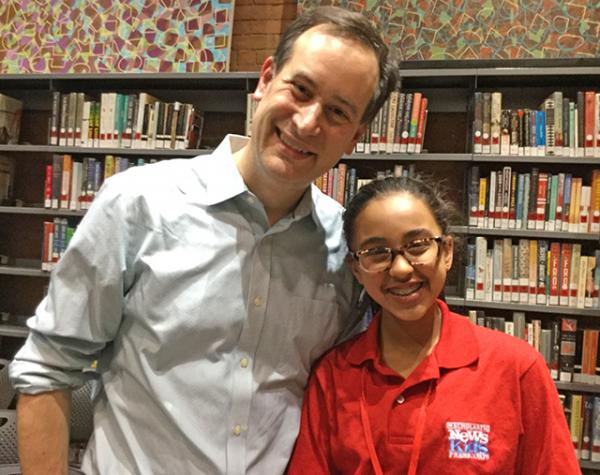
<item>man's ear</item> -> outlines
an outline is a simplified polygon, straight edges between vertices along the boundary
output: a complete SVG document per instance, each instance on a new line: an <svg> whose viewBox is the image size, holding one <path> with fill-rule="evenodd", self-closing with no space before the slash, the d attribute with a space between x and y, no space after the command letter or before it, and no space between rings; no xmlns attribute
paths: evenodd
<svg viewBox="0 0 600 475"><path fill-rule="evenodd" d="M346 154L350 154L354 151L356 144L363 136L367 127L367 125L365 124L361 124L356 131L353 137L351 142L348 147L345 151Z"/></svg>
<svg viewBox="0 0 600 475"><path fill-rule="evenodd" d="M363 282L362 282L360 270L358 266L358 262L349 254L347 254L346 259L346 265L348 265L351 271L355 277L358 282L363 286Z"/></svg>
<svg viewBox="0 0 600 475"><path fill-rule="evenodd" d="M453 249L454 241L452 236L446 236L445 239L444 249L443 262L446 269L448 271L451 269L453 260Z"/></svg>
<svg viewBox="0 0 600 475"><path fill-rule="evenodd" d="M275 74L274 67L273 56L268 56L270 57L266 58L261 68L258 84L254 93L255 100L260 101L264 96Z"/></svg>

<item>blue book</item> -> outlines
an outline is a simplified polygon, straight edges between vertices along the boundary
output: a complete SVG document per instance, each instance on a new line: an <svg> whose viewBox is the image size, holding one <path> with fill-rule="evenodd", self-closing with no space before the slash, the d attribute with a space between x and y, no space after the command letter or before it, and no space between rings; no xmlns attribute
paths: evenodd
<svg viewBox="0 0 600 475"><path fill-rule="evenodd" d="M524 186L524 174L518 174L517 181L516 206L516 228L521 230L524 212L523 211Z"/></svg>
<svg viewBox="0 0 600 475"><path fill-rule="evenodd" d="M537 138L537 142L538 150L541 151L545 150L546 141L545 134L545 111L537 111L537 121L536 119L537 130L536 134ZM542 154L543 156L543 151Z"/></svg>

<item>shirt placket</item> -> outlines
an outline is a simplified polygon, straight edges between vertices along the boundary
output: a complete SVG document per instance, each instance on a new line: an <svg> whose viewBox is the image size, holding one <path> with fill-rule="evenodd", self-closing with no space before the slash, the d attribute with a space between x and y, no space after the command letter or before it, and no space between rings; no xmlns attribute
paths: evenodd
<svg viewBox="0 0 600 475"><path fill-rule="evenodd" d="M246 463L248 424L251 407L254 386L253 371L253 364L266 316L271 269L272 238L264 232L260 225L255 222L251 224L256 241L256 244L252 252L252 257L250 262L251 270L248 289L247 316L241 331L238 348L234 356L235 360L232 366L232 404L229 419L227 458L227 474L236 475L246 474Z"/></svg>

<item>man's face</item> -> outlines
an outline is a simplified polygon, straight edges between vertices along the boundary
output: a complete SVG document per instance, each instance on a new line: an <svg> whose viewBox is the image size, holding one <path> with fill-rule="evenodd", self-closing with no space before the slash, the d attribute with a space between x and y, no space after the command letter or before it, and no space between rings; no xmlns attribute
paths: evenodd
<svg viewBox="0 0 600 475"><path fill-rule="evenodd" d="M333 36L316 27L302 34L295 42L290 58L280 70L275 71L271 58L267 59L262 68L259 84L255 93L255 99L260 101L253 119L252 138L252 174L256 179L302 190L312 181L336 164L344 153L351 153L356 142L364 130L360 120L375 91L378 79L378 65L375 53L356 41Z"/></svg>

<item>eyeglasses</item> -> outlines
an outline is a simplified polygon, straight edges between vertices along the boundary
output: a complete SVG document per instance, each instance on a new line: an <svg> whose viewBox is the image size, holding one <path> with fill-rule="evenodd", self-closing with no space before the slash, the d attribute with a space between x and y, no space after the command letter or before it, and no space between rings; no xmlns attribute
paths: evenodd
<svg viewBox="0 0 600 475"><path fill-rule="evenodd" d="M357 260L359 265L365 272L372 273L382 272L390 268L398 255L401 254L412 267L422 266L433 263L439 257L440 245L444 241L442 236L435 236L414 240L396 249L385 247L377 247L358 251L350 253L353 258Z"/></svg>

